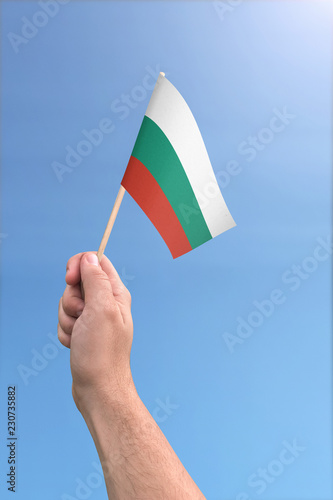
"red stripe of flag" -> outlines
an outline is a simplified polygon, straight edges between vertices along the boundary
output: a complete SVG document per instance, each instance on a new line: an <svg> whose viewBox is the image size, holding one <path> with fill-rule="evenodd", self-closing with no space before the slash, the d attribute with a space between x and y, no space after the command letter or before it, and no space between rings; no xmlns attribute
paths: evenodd
<svg viewBox="0 0 333 500"><path fill-rule="evenodd" d="M146 167L135 157L131 156L121 184L138 204L154 225L164 240L174 258L178 257L192 250L190 243L171 205L158 183Z"/></svg>

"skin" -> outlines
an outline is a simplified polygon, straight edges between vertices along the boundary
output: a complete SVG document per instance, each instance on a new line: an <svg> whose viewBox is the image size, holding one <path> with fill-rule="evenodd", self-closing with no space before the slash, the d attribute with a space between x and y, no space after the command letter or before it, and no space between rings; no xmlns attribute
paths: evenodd
<svg viewBox="0 0 333 500"><path fill-rule="evenodd" d="M59 314L58 335L60 342L71 350L70 359L73 380L72 389L73 398L87 425L95 443L102 464L109 500L134 500L181 499L201 500L205 498L185 469L165 437L139 397L133 381L130 365L130 354L133 336L133 325L131 313L131 297L110 261L103 255L100 265L94 252L76 254L68 261L66 273L66 287L59 304ZM84 301L81 291L81 281L84 293Z"/></svg>

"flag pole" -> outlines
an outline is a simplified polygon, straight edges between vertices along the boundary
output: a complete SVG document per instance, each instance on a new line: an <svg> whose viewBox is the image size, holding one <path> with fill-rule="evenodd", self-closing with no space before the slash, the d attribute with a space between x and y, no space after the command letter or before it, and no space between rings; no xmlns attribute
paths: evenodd
<svg viewBox="0 0 333 500"><path fill-rule="evenodd" d="M103 255L109 238L118 212L125 192L125 188L121 185L119 190L113 207L103 236L97 253L98 261L100 262Z"/></svg>

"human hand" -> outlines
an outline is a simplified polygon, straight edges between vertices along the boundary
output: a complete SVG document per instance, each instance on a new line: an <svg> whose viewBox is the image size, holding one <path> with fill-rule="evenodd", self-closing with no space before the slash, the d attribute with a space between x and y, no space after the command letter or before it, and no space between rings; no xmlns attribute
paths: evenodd
<svg viewBox="0 0 333 500"><path fill-rule="evenodd" d="M67 264L66 281L67 285L59 304L58 338L62 344L71 349L70 359L73 382L72 390L75 403L82 414L103 397L116 402L135 391L130 368L130 354L133 336L133 325L131 313L131 297L111 263L104 254L99 265L96 253L79 253L68 260ZM84 301L81 292L81 281L84 289Z"/></svg>

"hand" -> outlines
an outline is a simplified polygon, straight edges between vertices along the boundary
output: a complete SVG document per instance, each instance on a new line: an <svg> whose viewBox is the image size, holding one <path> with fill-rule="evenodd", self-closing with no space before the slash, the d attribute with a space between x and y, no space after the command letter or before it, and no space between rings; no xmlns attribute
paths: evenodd
<svg viewBox="0 0 333 500"><path fill-rule="evenodd" d="M130 354L133 336L133 326L131 312L131 297L111 263L104 254L99 265L96 253L80 253L70 258L67 265L66 280L67 285L59 304L59 313L58 336L61 343L71 349L70 361L73 380L72 392L74 400L79 410L84 413L102 397L106 397L110 400L119 401L129 393L135 391L130 368ZM81 292L81 281L84 289L84 301Z"/></svg>

